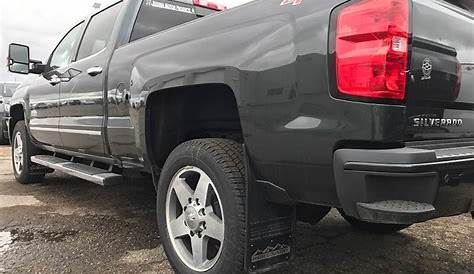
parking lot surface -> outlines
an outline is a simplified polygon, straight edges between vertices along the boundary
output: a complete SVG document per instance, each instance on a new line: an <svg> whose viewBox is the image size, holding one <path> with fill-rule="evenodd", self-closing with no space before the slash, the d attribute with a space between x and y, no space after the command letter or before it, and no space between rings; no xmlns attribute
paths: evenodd
<svg viewBox="0 0 474 274"><path fill-rule="evenodd" d="M104 188L57 172L47 176L43 183L32 185L21 185L16 183L12 174L9 147L1 146L0 151L0 273L173 273L161 246L155 219L155 194L151 183L137 181L113 187ZM334 210L322 222L315 226L299 223L297 227L297 241L295 259L291 268L277 273L474 273L474 222L469 215L440 219L413 226L399 233L383 236L353 230Z"/></svg>

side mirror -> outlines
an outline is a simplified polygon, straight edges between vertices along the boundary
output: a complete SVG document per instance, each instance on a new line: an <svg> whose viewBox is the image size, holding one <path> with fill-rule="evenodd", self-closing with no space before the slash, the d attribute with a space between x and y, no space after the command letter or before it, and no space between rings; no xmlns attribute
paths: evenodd
<svg viewBox="0 0 474 274"><path fill-rule="evenodd" d="M10 44L9 46L8 65L9 72L23 74L28 74L30 70L29 71L30 58L29 51L29 47L24 45L16 44Z"/></svg>

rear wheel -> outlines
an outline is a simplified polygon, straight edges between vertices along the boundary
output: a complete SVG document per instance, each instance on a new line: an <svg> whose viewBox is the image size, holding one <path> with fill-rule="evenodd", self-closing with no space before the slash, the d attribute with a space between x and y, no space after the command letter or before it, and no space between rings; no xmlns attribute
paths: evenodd
<svg viewBox="0 0 474 274"><path fill-rule="evenodd" d="M12 136L12 160L14 175L17 181L22 184L28 184L40 182L44 178L45 174L44 172L35 171L32 167L32 164L30 160L31 156L35 155L37 150L31 142L28 134L27 134L25 125L24 121L18 121L15 125Z"/></svg>
<svg viewBox="0 0 474 274"><path fill-rule="evenodd" d="M407 228L411 226L411 224L390 224L374 223L363 221L347 215L340 209L339 210L339 211L342 217L350 224L355 228L361 230L366 231L371 233L384 234L389 234L397 232Z"/></svg>
<svg viewBox="0 0 474 274"><path fill-rule="evenodd" d="M159 231L166 252L171 264L177 273L242 273L243 269L245 234L245 200L244 169L241 146L237 142L221 139L200 139L187 142L177 147L171 154L167 160L161 174L157 189L157 212Z"/></svg>

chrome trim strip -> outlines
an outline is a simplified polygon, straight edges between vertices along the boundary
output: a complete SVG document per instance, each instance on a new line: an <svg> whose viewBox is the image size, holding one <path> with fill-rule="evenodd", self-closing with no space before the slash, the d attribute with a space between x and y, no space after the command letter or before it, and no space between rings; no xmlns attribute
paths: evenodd
<svg viewBox="0 0 474 274"><path fill-rule="evenodd" d="M59 132L62 133L78 134L89 135L100 136L102 135L102 131L92 130L71 129L53 128L32 127L31 128L30 126L30 130L37 131Z"/></svg>
<svg viewBox="0 0 474 274"><path fill-rule="evenodd" d="M30 126L30 131L45 131L52 132L56 132L59 130L56 128L48 128L38 127Z"/></svg>
<svg viewBox="0 0 474 274"><path fill-rule="evenodd" d="M392 168L407 169L427 167L444 165L464 163L474 162L474 158L468 158L466 159L459 159L446 161L434 162L419 163L411 164L401 164L379 163L357 162L346 162L344 165L344 169L353 170L360 170L359 167L364 168L377 168L388 169Z"/></svg>
<svg viewBox="0 0 474 274"><path fill-rule="evenodd" d="M451 154L441 155L437 155L437 159L442 159L458 157L459 159L459 157L474 156L474 153L473 152L469 152L467 153L463 153Z"/></svg>
<svg viewBox="0 0 474 274"><path fill-rule="evenodd" d="M102 135L102 131L93 130L89 130L71 129L61 129L60 127L59 132L62 133L79 134L89 135L100 136Z"/></svg>

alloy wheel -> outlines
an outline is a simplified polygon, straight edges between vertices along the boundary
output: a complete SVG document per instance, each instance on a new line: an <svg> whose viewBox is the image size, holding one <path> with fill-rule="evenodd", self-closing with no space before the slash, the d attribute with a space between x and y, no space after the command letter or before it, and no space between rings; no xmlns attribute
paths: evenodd
<svg viewBox="0 0 474 274"><path fill-rule="evenodd" d="M20 132L17 132L13 140L13 147L14 167L17 174L21 173L23 169L23 144L22 137Z"/></svg>
<svg viewBox="0 0 474 274"><path fill-rule="evenodd" d="M224 215L221 200L214 184L208 175L202 170L193 166L188 166L179 170L173 177L168 190L166 201L166 218L168 233L175 251L184 264L195 271L202 272L209 270L216 264L221 254L224 240Z"/></svg>

